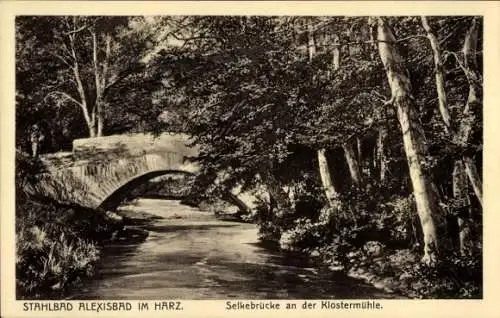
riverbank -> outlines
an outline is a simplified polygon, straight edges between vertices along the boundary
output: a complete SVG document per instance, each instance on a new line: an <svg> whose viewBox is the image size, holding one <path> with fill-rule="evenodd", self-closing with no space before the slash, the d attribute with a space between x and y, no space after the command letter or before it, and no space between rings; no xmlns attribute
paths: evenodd
<svg viewBox="0 0 500 318"><path fill-rule="evenodd" d="M17 199L16 208L16 298L21 299L61 299L68 290L79 285L86 279L94 274L94 267L100 256L100 247L119 236L124 227L122 218L113 213L76 206L61 205L53 202L39 202L20 195Z"/></svg>
<svg viewBox="0 0 500 318"><path fill-rule="evenodd" d="M351 278L359 280L389 294L404 298L417 299L482 299L482 277L481 272L482 268L481 257L450 255L444 258L434 267L429 267L422 264L416 252L409 249L395 249L385 248L378 242L371 242L372 247L368 248L369 243L362 249L352 251L347 254L343 265L333 264L327 247L319 248L307 253L313 257L333 271L341 272ZM377 249L373 248L377 244Z"/></svg>

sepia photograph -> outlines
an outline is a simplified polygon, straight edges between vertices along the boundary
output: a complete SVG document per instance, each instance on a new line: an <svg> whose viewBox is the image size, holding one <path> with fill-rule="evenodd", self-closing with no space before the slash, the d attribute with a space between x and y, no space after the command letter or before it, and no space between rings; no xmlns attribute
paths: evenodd
<svg viewBox="0 0 500 318"><path fill-rule="evenodd" d="M154 300L399 299L483 299L483 17L474 15L404 16L278 15L16 15L15 20L15 261L15 299L20 300Z"/></svg>

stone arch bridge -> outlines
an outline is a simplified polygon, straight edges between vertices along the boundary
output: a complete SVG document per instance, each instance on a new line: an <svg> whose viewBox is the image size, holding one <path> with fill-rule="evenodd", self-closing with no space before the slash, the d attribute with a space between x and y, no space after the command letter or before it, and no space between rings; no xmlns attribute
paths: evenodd
<svg viewBox="0 0 500 318"><path fill-rule="evenodd" d="M40 179L38 183L29 187L28 192L39 197L49 198L64 204L76 204L86 207L113 210L119 205L129 192L139 185L149 180L165 174L174 173L197 174L200 170L198 165L192 160L199 154L199 148L189 146L189 136L182 134L165 133L155 137L149 134L138 134L118 135L74 140L72 152L48 154L41 157L47 172L40 175ZM254 197L250 194L235 189L225 198L242 210L250 211L253 207Z"/></svg>

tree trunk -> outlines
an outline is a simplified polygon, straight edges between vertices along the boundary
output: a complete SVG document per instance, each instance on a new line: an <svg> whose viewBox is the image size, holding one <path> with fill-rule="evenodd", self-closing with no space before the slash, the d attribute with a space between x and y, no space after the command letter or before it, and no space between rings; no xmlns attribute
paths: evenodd
<svg viewBox="0 0 500 318"><path fill-rule="evenodd" d="M338 193L332 181L333 180L329 170L328 163L326 155L326 149L324 148L317 151L318 160L320 176L327 200L331 207L334 201L338 197Z"/></svg>
<svg viewBox="0 0 500 318"><path fill-rule="evenodd" d="M471 27L467 33L463 48L464 61L463 65L463 69L469 84L469 91L467 101L463 112L464 116L460 123L459 129L456 138L458 144L465 149L469 146L470 138L476 122L481 111L481 103L480 99L481 87L481 77L479 74L476 57L477 53L477 46L479 31L479 25L474 17ZM463 159L465 166L466 173L480 204L482 205L482 182L473 160L469 155L465 155Z"/></svg>
<svg viewBox="0 0 500 318"><path fill-rule="evenodd" d="M87 122L87 125L89 133L89 137L91 138L95 138L97 136L95 128L95 125L92 123Z"/></svg>
<svg viewBox="0 0 500 318"><path fill-rule="evenodd" d="M321 149L317 150L317 154L319 169L320 176L322 184L329 206L332 206L333 203L338 194L334 186L332 176L328 162L326 154L326 148ZM308 30L307 34L308 36L308 48L309 60L311 64L316 52L316 45L315 43L312 24L309 22L307 26ZM338 60L336 64L334 61L334 69L338 69Z"/></svg>
<svg viewBox="0 0 500 318"><path fill-rule="evenodd" d="M273 176L271 172L263 172L261 175L263 181L266 186L267 190L270 195L275 201L276 205L282 213L290 213L292 209L292 205L290 199L288 195L283 188L278 180Z"/></svg>
<svg viewBox="0 0 500 318"><path fill-rule="evenodd" d="M362 165L362 141L360 137L359 136L356 138L357 152L357 160L360 165Z"/></svg>
<svg viewBox="0 0 500 318"><path fill-rule="evenodd" d="M459 241L459 249L461 254L464 255L466 254L466 245L468 238L470 232L468 224L469 216L467 212L470 205L470 201L468 193L467 184L467 178L464 164L460 159L455 162L453 173L453 194L456 203L455 207L458 213Z"/></svg>
<svg viewBox="0 0 500 318"><path fill-rule="evenodd" d="M73 68L73 71L77 85L77 90L80 96L81 101L80 105L89 131L89 136L92 138L96 136L94 114L89 114L88 104L83 85L81 79L79 69L79 65L75 59L75 64Z"/></svg>
<svg viewBox="0 0 500 318"><path fill-rule="evenodd" d="M71 55L73 59L73 67L72 65L73 74L75 77L76 87L78 92L80 96L81 101L79 104L82 110L89 132L89 136L93 139L96 135L95 126L95 122L92 114L89 113L88 104L82 80L80 74L80 70L77 56L75 46L75 33L69 33L68 38L70 43Z"/></svg>
<svg viewBox="0 0 500 318"><path fill-rule="evenodd" d="M387 130L384 126L379 129L379 133L377 139L376 152L376 156L377 160L376 160L379 172L379 179L381 183L385 182L388 169L388 165L387 158L385 151L385 145L387 137Z"/></svg>
<svg viewBox="0 0 500 318"><path fill-rule="evenodd" d="M379 162L380 166L380 182L384 182L386 179L387 173L389 170L389 168L385 151L385 145L387 137L387 130L385 127L380 129L378 141Z"/></svg>
<svg viewBox="0 0 500 318"><path fill-rule="evenodd" d="M438 41L431 27L428 22L427 17L423 16L421 18L422 24L427 34L427 38L429 39L433 53L434 62L435 68L435 81L439 104L439 109L442 118L445 125L445 133L451 133L451 122L452 122L447 103L447 98L445 88L444 78L443 71L443 64L440 46Z"/></svg>
<svg viewBox="0 0 500 318"><path fill-rule="evenodd" d="M451 124L451 118L447 103L443 71L442 53L436 36L429 24L427 19L424 15L421 19L432 49L435 66L436 87L439 101L439 107L444 124L446 132L452 134L452 136L459 145L465 148L467 146L473 125L477 119L475 114L479 111L481 106L478 95L480 89L476 58L477 46L479 27L475 18L473 23L466 36L462 50L464 55L463 70L469 83L469 92L467 102L463 112L465 116L460 123L458 132L453 132ZM463 158L467 175L480 204L482 205L482 182L472 158L465 156Z"/></svg>
<svg viewBox="0 0 500 318"><path fill-rule="evenodd" d="M462 67L469 83L469 90L468 99L463 111L465 116L460 122L458 131L454 131L447 103L443 71L442 53L436 36L428 22L426 17L421 17L422 24L426 32L431 45L435 66L435 78L441 116L445 125L445 129L459 146L466 148L473 125L476 121L475 114L480 103L477 96L479 90L477 70L476 56L478 29L475 19L466 36L463 47L464 63ZM467 179L468 177L480 204L482 205L482 186L481 179L472 158L463 155L463 158L455 161L453 175L453 194L455 202L459 205L455 207L459 214L457 218L459 250L462 255L466 255L466 245L470 231L470 199L467 188Z"/></svg>
<svg viewBox="0 0 500 318"><path fill-rule="evenodd" d="M102 106L100 101L99 104L95 107L97 107L97 111L96 115L97 121L97 135L95 136L99 137L103 136L104 122L104 120L102 110Z"/></svg>
<svg viewBox="0 0 500 318"><path fill-rule="evenodd" d="M104 111L103 107L104 103L104 92L107 82L107 75L109 58L111 50L111 36L108 34L106 34L105 39L105 56L102 64L102 73L100 73L98 58L98 41L96 31L92 31L93 49L93 64L94 68L95 90L95 113L97 128L96 136L100 138L103 134L104 124Z"/></svg>
<svg viewBox="0 0 500 318"><path fill-rule="evenodd" d="M307 26L308 31L307 32L308 40L307 49L308 47L309 62L312 62L312 60L316 54L316 46L314 38L314 30L313 26L311 22L309 22Z"/></svg>
<svg viewBox="0 0 500 318"><path fill-rule="evenodd" d="M371 169L370 164L371 160L364 161L363 158L363 143L362 138L358 136L356 139L357 150L356 151L357 155L356 159L358 163L360 174L362 179L365 178L371 178L371 171L374 169Z"/></svg>
<svg viewBox="0 0 500 318"><path fill-rule="evenodd" d="M429 265L435 264L438 258L439 250L445 246L445 238L442 234L446 228L444 214L439 205L439 200L436 188L422 165L427 154L424 134L417 114L415 101L412 95L412 89L408 71L397 47L397 42L391 28L384 18L378 17L375 22L379 54L385 68L391 91L391 101L397 110L397 114L403 136L403 142L409 168L411 182L424 237L424 254L421 261Z"/></svg>
<svg viewBox="0 0 500 318"><path fill-rule="evenodd" d="M362 179L361 172L357 158L356 151L354 150L353 141L349 141L343 145L344 152L346 160L348 165L351 178L354 185L358 186L362 183Z"/></svg>
<svg viewBox="0 0 500 318"><path fill-rule="evenodd" d="M77 84L77 89L79 93L81 100L81 107L84 117L86 123L88 128L89 133L89 137L92 138L96 137L95 122L95 118L94 113L90 114L89 113L88 105L82 81L81 80L77 63L75 63L75 65L74 72Z"/></svg>
<svg viewBox="0 0 500 318"><path fill-rule="evenodd" d="M481 178L474 163L471 158L466 156L463 159L465 166L465 171L468 178L470 182L476 196L478 200L482 207L483 202L482 199L482 185Z"/></svg>

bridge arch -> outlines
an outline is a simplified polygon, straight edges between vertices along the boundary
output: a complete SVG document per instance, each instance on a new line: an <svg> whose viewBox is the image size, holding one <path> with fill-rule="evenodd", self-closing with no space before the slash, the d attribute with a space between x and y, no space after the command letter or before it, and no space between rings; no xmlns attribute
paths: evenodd
<svg viewBox="0 0 500 318"><path fill-rule="evenodd" d="M161 169L140 174L130 179L105 198L98 207L105 210L114 210L125 200L132 190L150 180L164 175L175 174L182 174L188 176L196 176L196 174L188 171L167 169ZM249 212L249 207L234 194L228 191L221 199L238 207L241 212Z"/></svg>
<svg viewBox="0 0 500 318"><path fill-rule="evenodd" d="M175 173L193 176L194 174L186 171L178 170L164 169L159 170L146 172L133 177L127 181L110 194L102 201L98 207L107 210L114 210L125 200L132 190L152 179L161 176Z"/></svg>

